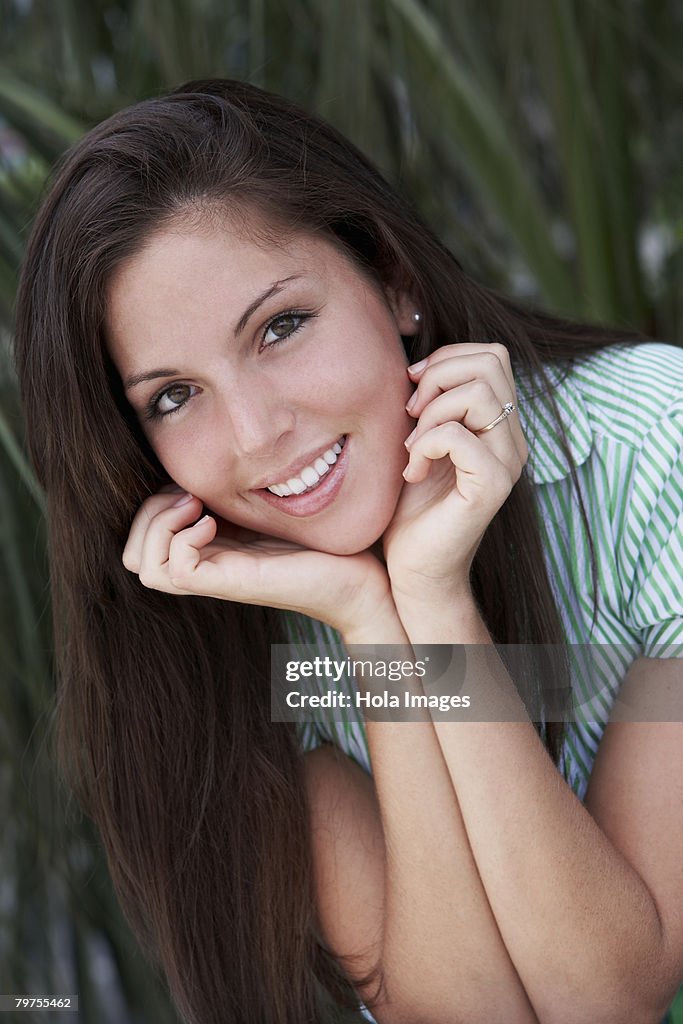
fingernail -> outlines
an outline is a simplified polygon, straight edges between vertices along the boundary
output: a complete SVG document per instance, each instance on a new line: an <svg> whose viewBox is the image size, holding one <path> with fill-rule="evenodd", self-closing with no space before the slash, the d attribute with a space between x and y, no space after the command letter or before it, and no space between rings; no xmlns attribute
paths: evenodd
<svg viewBox="0 0 683 1024"><path fill-rule="evenodd" d="M408 366L408 371L414 374L420 372L426 366L427 362L427 358L424 359L415 364Z"/></svg>
<svg viewBox="0 0 683 1024"><path fill-rule="evenodd" d="M410 464L408 464L404 470L402 474L404 479L406 482L410 482L409 478L410 472Z"/></svg>
<svg viewBox="0 0 683 1024"><path fill-rule="evenodd" d="M406 439L403 444L407 447L410 447L414 439L416 432L417 428L416 427Z"/></svg>
<svg viewBox="0 0 683 1024"><path fill-rule="evenodd" d="M407 403L405 407L406 411L410 412L415 403L417 396L417 391L415 391Z"/></svg>
<svg viewBox="0 0 683 1024"><path fill-rule="evenodd" d="M172 507L178 507L186 504L192 500L193 496L191 493L187 493L182 494L178 500L174 503Z"/></svg>
<svg viewBox="0 0 683 1024"><path fill-rule="evenodd" d="M210 515L206 514L195 524L195 526L204 524L206 522L210 519Z"/></svg>

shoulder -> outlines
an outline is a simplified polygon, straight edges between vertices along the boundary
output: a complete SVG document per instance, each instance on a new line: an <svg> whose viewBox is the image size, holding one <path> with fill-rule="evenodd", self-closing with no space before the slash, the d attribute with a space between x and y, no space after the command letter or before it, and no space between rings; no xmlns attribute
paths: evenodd
<svg viewBox="0 0 683 1024"><path fill-rule="evenodd" d="M683 429L683 348L660 342L640 342L635 344L615 343L595 352L577 357L567 366L546 365L545 369L551 385L550 390L544 390L536 378L530 379L523 374L518 378L519 414L530 448L528 475L534 484L557 483L570 475L570 468L563 450L556 414L560 421L574 464L580 466L586 463L589 470L597 453L609 446L615 455L615 449L640 451L651 434L662 430L666 434Z"/></svg>
<svg viewBox="0 0 683 1024"><path fill-rule="evenodd" d="M376 840L382 833L377 796L373 779L354 761L333 744L324 743L303 755L304 779L315 843L323 845L333 842L348 847L358 841L370 851L374 849Z"/></svg>
<svg viewBox="0 0 683 1024"><path fill-rule="evenodd" d="M576 360L571 375L571 382L582 402L593 433L616 441L638 450L642 447L643 440L661 420L683 418L683 348L660 342L642 342L634 345L620 345L610 346L594 354Z"/></svg>
<svg viewBox="0 0 683 1024"><path fill-rule="evenodd" d="M332 744L326 743L303 756L304 778L311 825L311 836L317 918L320 931L328 946L337 957L344 960L342 965L351 979L360 978L376 966L379 956L382 931L384 891L384 840L378 801L373 780L360 766Z"/></svg>

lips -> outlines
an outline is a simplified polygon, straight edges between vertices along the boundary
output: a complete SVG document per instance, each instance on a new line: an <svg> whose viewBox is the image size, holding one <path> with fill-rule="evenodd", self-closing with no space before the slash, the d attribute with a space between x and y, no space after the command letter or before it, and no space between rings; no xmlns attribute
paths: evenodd
<svg viewBox="0 0 683 1024"><path fill-rule="evenodd" d="M336 498L342 486L348 468L350 443L347 435L344 444L336 461L327 474L320 479L319 483L302 493L285 496L278 496L264 487L253 492L269 505L288 515L299 517L313 516L327 508Z"/></svg>
<svg viewBox="0 0 683 1024"><path fill-rule="evenodd" d="M305 468L314 464L317 459L322 457L324 452L331 448L339 439L332 439L328 444L313 450L307 455L292 463L287 467L271 474L266 478L262 478L259 483L254 484L252 490L260 490L288 480L297 477Z"/></svg>
<svg viewBox="0 0 683 1024"><path fill-rule="evenodd" d="M268 490L279 496L286 497L296 494L301 494L318 486L321 479L328 474L336 463L345 443L346 435L342 435L339 440L323 452L322 456L318 457L313 464L307 465L296 475L281 483L268 485Z"/></svg>

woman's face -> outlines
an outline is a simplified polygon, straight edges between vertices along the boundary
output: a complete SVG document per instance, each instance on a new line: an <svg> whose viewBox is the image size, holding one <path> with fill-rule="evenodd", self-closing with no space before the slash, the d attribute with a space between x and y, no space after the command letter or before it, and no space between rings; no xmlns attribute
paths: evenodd
<svg viewBox="0 0 683 1024"><path fill-rule="evenodd" d="M109 348L130 402L156 454L173 481L200 498L211 512L236 524L323 551L345 555L366 549L381 536L392 517L402 486L407 453L403 443L414 425L404 408L412 390L406 371L407 360L399 335L414 333L413 305L406 296L382 291L365 277L333 244L317 236L298 234L275 244L248 239L246 229L176 226L151 237L145 249L121 268L110 286L108 312Z"/></svg>

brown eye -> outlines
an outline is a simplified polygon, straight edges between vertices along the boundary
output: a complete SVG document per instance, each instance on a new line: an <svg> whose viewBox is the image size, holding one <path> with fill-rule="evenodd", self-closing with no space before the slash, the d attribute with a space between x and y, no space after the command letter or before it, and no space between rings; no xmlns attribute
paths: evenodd
<svg viewBox="0 0 683 1024"><path fill-rule="evenodd" d="M167 391L165 394L172 402L178 402L182 401L184 397L187 397L188 385L176 385Z"/></svg>
<svg viewBox="0 0 683 1024"><path fill-rule="evenodd" d="M285 337L295 328L298 318L290 315L281 318L273 324L271 325L271 329L278 338Z"/></svg>
<svg viewBox="0 0 683 1024"><path fill-rule="evenodd" d="M292 311L277 316L268 324L264 331L263 340L264 347L269 347L286 340L303 328L307 320L311 319L319 314L301 313Z"/></svg>
<svg viewBox="0 0 683 1024"><path fill-rule="evenodd" d="M153 404L156 415L166 415L180 409L192 396L194 388L190 385L179 383L170 386L164 391L154 400Z"/></svg>

